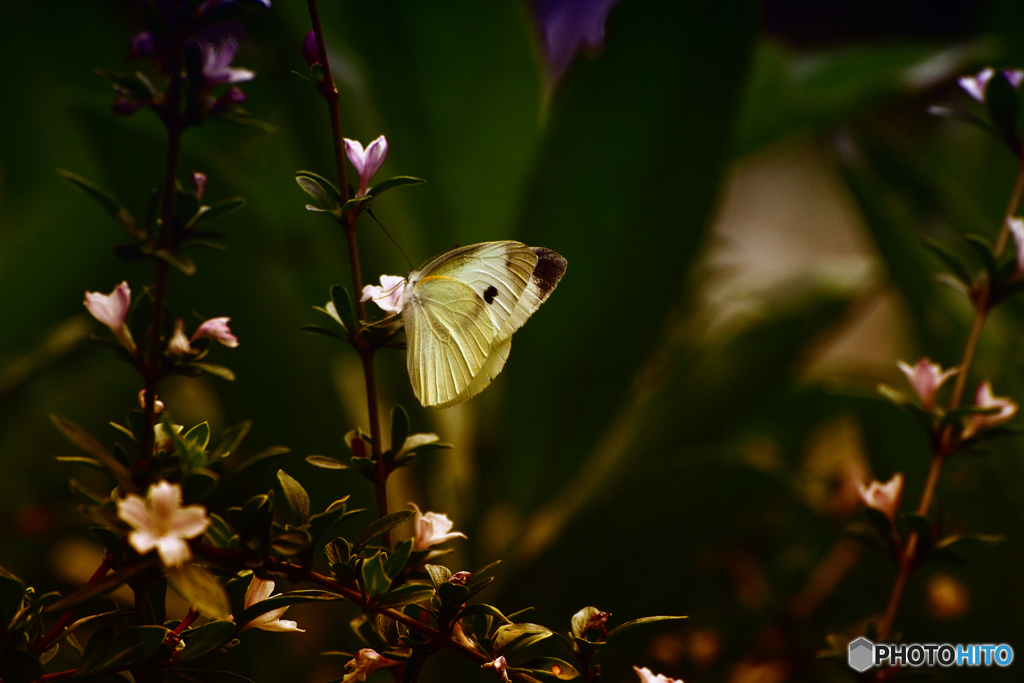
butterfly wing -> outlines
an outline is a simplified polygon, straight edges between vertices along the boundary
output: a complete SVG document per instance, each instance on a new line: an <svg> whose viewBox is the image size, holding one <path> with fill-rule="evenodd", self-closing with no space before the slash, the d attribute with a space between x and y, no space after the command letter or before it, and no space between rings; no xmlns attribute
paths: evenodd
<svg viewBox="0 0 1024 683"><path fill-rule="evenodd" d="M491 348L496 330L483 299L468 285L457 280L438 276L427 276L416 282L403 309L403 318L407 336L407 365L414 392L424 406L449 405L465 391L484 366Z"/></svg>
<svg viewBox="0 0 1024 683"><path fill-rule="evenodd" d="M557 285L566 267L566 260L552 250L531 247L516 241L499 241L471 245L455 249L434 259L409 277L412 295L404 310L409 339L407 362L414 389L423 405L445 407L457 404L479 393L500 373L510 352L511 337L547 298ZM459 321L468 320L470 315L479 316L474 324L481 327L483 317L489 319L493 331L481 360L476 352L483 335L460 341ZM453 318L439 302L457 298L465 313ZM434 284L441 281L461 283L475 295L448 285L446 289ZM457 356L450 360L444 356L448 349L457 347L464 362ZM446 335L457 342L454 346L439 343ZM429 304L422 293L428 289L432 292ZM470 314L470 298L474 301Z"/></svg>

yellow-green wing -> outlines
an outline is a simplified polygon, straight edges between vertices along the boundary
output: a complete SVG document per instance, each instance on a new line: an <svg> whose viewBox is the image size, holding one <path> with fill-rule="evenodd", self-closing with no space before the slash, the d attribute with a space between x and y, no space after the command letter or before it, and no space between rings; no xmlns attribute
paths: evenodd
<svg viewBox="0 0 1024 683"><path fill-rule="evenodd" d="M485 389L502 370L510 352L512 337L508 336L503 340L497 341L493 344L481 369L466 388L453 399L435 407L444 408L456 405L475 396Z"/></svg>
<svg viewBox="0 0 1024 683"><path fill-rule="evenodd" d="M458 280L437 275L426 275L414 284L403 309L403 316L407 337L407 365L414 392L424 406L452 405L464 393L481 371L490 353L496 330L485 302L469 285Z"/></svg>

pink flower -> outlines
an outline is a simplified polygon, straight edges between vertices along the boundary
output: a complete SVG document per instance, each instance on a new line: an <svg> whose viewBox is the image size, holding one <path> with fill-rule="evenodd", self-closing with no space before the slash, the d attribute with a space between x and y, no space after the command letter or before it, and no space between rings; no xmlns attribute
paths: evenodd
<svg viewBox="0 0 1024 683"><path fill-rule="evenodd" d="M295 621L283 620L279 619L289 607L283 607L265 613L248 622L242 629L254 628L267 631L286 632L286 631L305 632L298 628ZM275 582L261 579L254 575L247 590L244 601L244 607L247 609L253 605L269 599L275 587Z"/></svg>
<svg viewBox="0 0 1024 683"><path fill-rule="evenodd" d="M930 410L934 407L935 399L938 390L947 380L958 372L958 368L951 368L943 372L940 365L932 363L928 358L924 356L913 367L901 361L896 364L906 376L910 385L926 410Z"/></svg>
<svg viewBox="0 0 1024 683"><path fill-rule="evenodd" d="M154 403L154 414L160 414L165 409L165 405L159 398L154 395L155 400ZM141 389L138 394L138 403L141 408L145 409L145 389Z"/></svg>
<svg viewBox="0 0 1024 683"><path fill-rule="evenodd" d="M231 317L216 317L218 318L208 319L200 325L192 336L191 341L195 341L205 337L213 339L230 348L236 348L239 344L237 337L231 331L228 325Z"/></svg>
<svg viewBox="0 0 1024 683"><path fill-rule="evenodd" d="M866 488L862 483L858 483L858 495L865 506L879 511L886 515L890 520L895 520L895 516L898 511L903 490L904 476L900 473L896 473L887 483L883 484L876 480L871 482Z"/></svg>
<svg viewBox="0 0 1024 683"><path fill-rule="evenodd" d="M239 45L234 36L230 36L217 45L204 41L198 41L202 56L201 72L209 85L217 85L223 83L238 83L253 80L256 75L252 70L230 66L239 50Z"/></svg>
<svg viewBox="0 0 1024 683"><path fill-rule="evenodd" d="M201 199L205 191L208 180L207 175L201 172L193 171L190 176L192 182L194 193L197 198Z"/></svg>
<svg viewBox="0 0 1024 683"><path fill-rule="evenodd" d="M408 503L416 512L414 520L415 529L414 544L414 549L423 550L435 545L441 544L458 537L466 538L465 534L458 532L450 532L454 524L446 515L432 512L422 513L415 503Z"/></svg>
<svg viewBox="0 0 1024 683"><path fill-rule="evenodd" d="M370 180L384 162L388 151L388 144L386 138L382 135L369 144L364 151L360 142L345 138L345 144L347 157L357 172L359 179L359 186L355 197L361 197L365 195Z"/></svg>
<svg viewBox="0 0 1024 683"><path fill-rule="evenodd" d="M340 682L343 683L352 683L356 681L365 681L368 676L378 669L395 665L397 662L385 658L371 648L363 648L357 652L356 657L348 662L345 666L349 671Z"/></svg>
<svg viewBox="0 0 1024 683"><path fill-rule="evenodd" d="M495 659L480 666L483 669L493 669L501 678L504 683L510 683L511 680L508 673L508 667L506 659L502 656L499 656Z"/></svg>
<svg viewBox="0 0 1024 683"><path fill-rule="evenodd" d="M127 282L121 282L108 296L98 292L86 292L84 304L92 316L111 330L121 345L133 354L136 348L130 332L125 322L131 306L131 291Z"/></svg>
<svg viewBox="0 0 1024 683"><path fill-rule="evenodd" d="M679 679L675 679L669 678L662 674L655 675L651 670L646 667L642 668L634 666L634 670L639 676L641 683L684 683Z"/></svg>
<svg viewBox="0 0 1024 683"><path fill-rule="evenodd" d="M169 567L180 566L192 556L186 540L201 536L211 523L203 506L193 505L182 507L182 490L180 485L161 481L150 487L146 499L136 494L130 494L117 504L118 516L133 528L128 537L129 544L141 555L156 549L162 563Z"/></svg>
<svg viewBox="0 0 1024 683"><path fill-rule="evenodd" d="M992 392L992 387L989 381L985 381L978 387L975 397L975 407L989 409L998 409L997 413L985 415L971 415L968 419L963 431L962 438L969 439L983 429L1000 425L1006 423L1017 413L1018 405L1010 399L1005 397L995 397Z"/></svg>
<svg viewBox="0 0 1024 683"><path fill-rule="evenodd" d="M1015 244L1016 264L1016 268L1015 277L1019 277L1024 271L1024 220L1017 218L1012 218L1008 220L1008 228Z"/></svg>
<svg viewBox="0 0 1024 683"><path fill-rule="evenodd" d="M983 103L985 102L985 91L989 82L996 73L991 67L987 67L975 75L961 77L958 82L962 89L966 91L968 95L977 101Z"/></svg>
<svg viewBox="0 0 1024 683"><path fill-rule="evenodd" d="M406 284L405 278L389 275L380 276L381 286L371 285L365 285L362 291L361 302L373 300L382 310L390 315L401 313L403 305L403 301Z"/></svg>

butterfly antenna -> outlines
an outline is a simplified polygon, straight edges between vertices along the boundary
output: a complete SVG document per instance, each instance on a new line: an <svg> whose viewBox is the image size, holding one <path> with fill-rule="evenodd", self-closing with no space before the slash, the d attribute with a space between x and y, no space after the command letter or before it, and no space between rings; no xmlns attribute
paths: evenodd
<svg viewBox="0 0 1024 683"><path fill-rule="evenodd" d="M415 267L407 255L399 244L369 208L365 210L381 228L383 231L401 253L407 262L410 271L414 270Z"/></svg>

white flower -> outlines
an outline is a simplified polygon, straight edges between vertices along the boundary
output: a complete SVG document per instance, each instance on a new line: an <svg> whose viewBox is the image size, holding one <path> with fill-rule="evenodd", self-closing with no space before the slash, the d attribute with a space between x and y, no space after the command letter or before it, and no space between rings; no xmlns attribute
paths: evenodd
<svg viewBox="0 0 1024 683"><path fill-rule="evenodd" d="M876 480L871 482L866 488L862 483L858 483L858 494L865 506L878 510L887 516L890 520L894 520L899 508L902 495L904 479L902 473L896 473L887 483L883 484Z"/></svg>
<svg viewBox="0 0 1024 683"><path fill-rule="evenodd" d="M349 670L340 683L352 683L356 681L365 681L368 676L378 669L394 665L398 662L384 658L374 650L370 648L364 648L358 651L355 658L346 663L345 668Z"/></svg>
<svg viewBox="0 0 1024 683"><path fill-rule="evenodd" d="M84 304L92 316L111 330L124 348L134 353L136 348L130 332L125 323L131 304L131 291L127 282L121 282L108 296L98 292L86 292Z"/></svg>
<svg viewBox="0 0 1024 683"><path fill-rule="evenodd" d="M409 506L415 510L416 514L414 520L415 529L414 544L414 549L420 550L444 543L457 537L466 538L465 534L458 532L450 532L454 524L446 515L433 512L422 513L416 504L410 502Z"/></svg>
<svg viewBox="0 0 1024 683"><path fill-rule="evenodd" d="M218 317L204 321L197 329L191 339L192 342L204 337L213 339L230 348L236 348L239 344L237 337L231 331L228 324L231 317Z"/></svg>
<svg viewBox="0 0 1024 683"><path fill-rule="evenodd" d="M185 332L185 324L184 320L179 318L176 322L175 326L175 330L167 346L167 352L171 354L180 356L193 353L189 339Z"/></svg>
<svg viewBox="0 0 1024 683"><path fill-rule="evenodd" d="M493 660L482 665L481 666L482 669L492 668L501 678L503 682L510 683L510 678L507 669L507 662L504 656L500 656Z"/></svg>
<svg viewBox="0 0 1024 683"><path fill-rule="evenodd" d="M242 629L255 628L267 631L286 632L284 631L304 632L304 630L297 627L297 622L288 620L279 619L289 607L283 607L265 613L248 622ZM261 579L254 575L245 595L244 606L247 609L253 605L270 598L275 586L275 582Z"/></svg>
<svg viewBox="0 0 1024 683"><path fill-rule="evenodd" d="M169 567L180 566L192 556L186 540L201 536L211 523L203 506L197 505L181 506L182 490L179 485L162 481L151 486L145 499L135 493L118 502L118 516L133 528L128 537L129 544L141 555L156 549L162 563Z"/></svg>
<svg viewBox="0 0 1024 683"><path fill-rule="evenodd" d="M1017 218L1011 218L1008 222L1008 228L1014 241L1016 257L1016 277L1019 277L1024 271L1024 220Z"/></svg>
<svg viewBox="0 0 1024 683"><path fill-rule="evenodd" d="M386 138L382 135L367 145L365 152L360 142L346 138L345 142L346 154L358 174L359 182L358 190L355 196L360 197L365 195L369 182L384 162L388 151L388 144Z"/></svg>
<svg viewBox="0 0 1024 683"><path fill-rule="evenodd" d="M165 405L158 397L154 395L154 414L159 414L165 409ZM145 409L145 389L141 389L138 394L138 403L141 408Z"/></svg>
<svg viewBox="0 0 1024 683"><path fill-rule="evenodd" d="M985 92L987 85L995 74L995 71L991 67L987 67L973 76L964 76L957 80L959 84L972 98L981 103L985 102Z"/></svg>
<svg viewBox="0 0 1024 683"><path fill-rule="evenodd" d="M979 386L975 396L975 406L979 408L992 409L998 409L997 413L986 415L971 415L968 419L961 438L967 439L986 428L1000 425L1008 421L1017 413L1018 405L1010 399L1005 397L994 397L990 381L985 381Z"/></svg>
<svg viewBox="0 0 1024 683"><path fill-rule="evenodd" d="M233 36L229 36L218 46L206 41L199 41L202 57L201 72L207 82L212 85L224 83L238 83L253 80L256 75L252 70L230 66L239 50L239 44Z"/></svg>
<svg viewBox="0 0 1024 683"><path fill-rule="evenodd" d="M634 670L639 676L641 683L684 683L679 679L675 679L669 678L662 674L655 675L651 670L646 667L642 668L634 666Z"/></svg>
<svg viewBox="0 0 1024 683"><path fill-rule="evenodd" d="M900 360L897 365L906 376L910 385L926 410L930 410L934 405L937 391L947 380L958 372L958 368L951 368L943 372L941 365L933 363L926 357L919 360L913 367Z"/></svg>
<svg viewBox="0 0 1024 683"><path fill-rule="evenodd" d="M406 282L405 278L389 275L380 275L381 286L365 285L362 291L361 302L372 300L384 311L390 315L401 313L402 309Z"/></svg>

